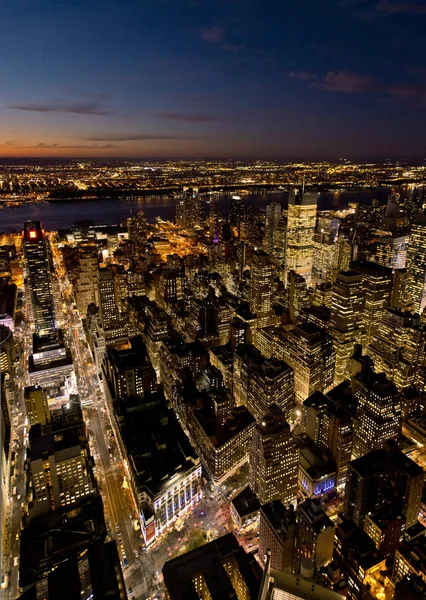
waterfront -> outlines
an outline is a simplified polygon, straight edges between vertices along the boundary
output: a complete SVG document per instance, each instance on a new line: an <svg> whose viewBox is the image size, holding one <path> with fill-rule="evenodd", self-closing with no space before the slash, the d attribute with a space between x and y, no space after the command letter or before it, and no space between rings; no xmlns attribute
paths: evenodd
<svg viewBox="0 0 426 600"><path fill-rule="evenodd" d="M91 220L98 225L106 225L119 224L140 210L144 211L149 221L159 216L165 220L175 220L176 202L173 198L156 196L143 198L134 197L127 199L114 198L79 200L39 203L27 203L14 207L7 206L0 210L0 231L7 232L20 231L24 222L28 220L34 220L41 221L46 230L55 230L68 228L78 220ZM373 198L377 199L381 203L385 203L389 192L388 188L373 191L367 190L350 192L320 193L318 204L319 210L326 210L344 208L351 202L358 202L363 205L370 205ZM287 204L287 193L275 193L258 195L244 195L245 206L254 205L263 210L268 203L275 201L280 203L284 209ZM230 195L219 195L218 205L221 212L226 213L229 209Z"/></svg>

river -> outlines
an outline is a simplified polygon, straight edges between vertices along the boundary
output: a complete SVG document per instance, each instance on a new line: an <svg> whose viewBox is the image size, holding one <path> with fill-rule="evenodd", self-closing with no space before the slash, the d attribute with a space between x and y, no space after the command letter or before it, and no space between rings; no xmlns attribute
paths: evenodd
<svg viewBox="0 0 426 600"><path fill-rule="evenodd" d="M0 231L7 232L20 231L25 220L35 220L40 221L46 230L55 230L68 228L78 220L91 220L97 225L106 225L119 224L140 210L144 211L149 221L158 216L165 220L174 220L176 208L175 200L167 197L143 198L135 198L123 199L112 198L88 200L79 200L39 203L28 203L15 207L5 207L0 210ZM373 191L340 192L332 193L321 193L319 198L318 205L319 210L339 209L347 207L350 202L358 202L363 205L370 205L373 198L377 199L381 204L386 203L388 192L387 188ZM254 205L263 210L268 203L275 201L280 203L284 209L287 205L287 193L278 194L244 195L245 206ZM219 196L218 204L220 212L225 214L229 211L230 195Z"/></svg>

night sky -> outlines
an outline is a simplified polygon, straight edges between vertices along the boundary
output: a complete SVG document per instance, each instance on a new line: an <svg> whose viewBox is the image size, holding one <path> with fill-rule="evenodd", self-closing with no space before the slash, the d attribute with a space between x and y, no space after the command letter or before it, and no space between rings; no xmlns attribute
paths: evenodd
<svg viewBox="0 0 426 600"><path fill-rule="evenodd" d="M85 0L11 0L2 2L0 46L0 156L36 156L216 158L368 158L391 157L424 158L426 154L426 0Z"/></svg>

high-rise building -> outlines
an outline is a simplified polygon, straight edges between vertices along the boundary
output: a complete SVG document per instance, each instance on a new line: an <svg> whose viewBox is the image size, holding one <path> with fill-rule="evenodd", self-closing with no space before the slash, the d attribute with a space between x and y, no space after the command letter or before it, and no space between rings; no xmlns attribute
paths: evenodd
<svg viewBox="0 0 426 600"><path fill-rule="evenodd" d="M268 411L270 404L276 404L283 412L286 419L292 419L294 407L294 378L293 369L284 362L274 358L265 358L258 349L249 344L240 344L236 349L234 357L233 382L233 390L237 405L245 405L259 422Z"/></svg>
<svg viewBox="0 0 426 600"><path fill-rule="evenodd" d="M330 319L330 332L332 336L336 354L336 360L334 378L335 386L348 377L349 363L354 351L355 344L360 343L363 333L362 327L365 298L361 274L354 271L345 271L339 273L333 286Z"/></svg>
<svg viewBox="0 0 426 600"><path fill-rule="evenodd" d="M162 570L164 579L166 600L206 600L231 598L237 600L257 600L261 583L262 571L253 554L245 552L234 535L230 533L211 542L166 562Z"/></svg>
<svg viewBox="0 0 426 600"><path fill-rule="evenodd" d="M97 493L97 486L93 471L93 464L82 420L68 424L60 421L47 428L43 427L39 424L33 426L30 431L29 458L29 503L28 507L30 519L60 507L76 503L85 497Z"/></svg>
<svg viewBox="0 0 426 600"><path fill-rule="evenodd" d="M392 580L395 585L405 577L412 576L421 577L423 581L426 581L426 535L421 535L411 540L403 542L396 551L392 575ZM418 600L425 597L417 595L413 597ZM401 596L401 599L407 600L407 596Z"/></svg>
<svg viewBox="0 0 426 600"><path fill-rule="evenodd" d="M271 324L271 319L273 315L272 302L272 298L274 290L274 286L272 264L270 256L260 249L254 253L252 259L250 267L250 310L256 315L258 326L263 327Z"/></svg>
<svg viewBox="0 0 426 600"><path fill-rule="evenodd" d="M309 499L297 506L297 519L294 542L293 564L292 571L297 575L300 571L302 559L307 559L311 561L316 569L326 565L332 560L334 539L335 526L322 508L319 499Z"/></svg>
<svg viewBox="0 0 426 600"><path fill-rule="evenodd" d="M0 324L0 373L7 373L11 368L14 362L16 356L15 345L13 334L11 330L6 326Z"/></svg>
<svg viewBox="0 0 426 600"><path fill-rule="evenodd" d="M420 508L423 488L424 474L422 468L400 451L395 441L390 440L384 444L382 449L373 451L349 463L345 491L345 496L343 513L346 517L352 519L359 527L364 527L364 519L368 513L374 514L378 509L386 505L402 512L405 517L407 529L416 524Z"/></svg>
<svg viewBox="0 0 426 600"><path fill-rule="evenodd" d="M344 401L340 403L332 396L328 396L316 390L303 404L303 422L304 430L309 439L313 441L318 448L323 451L330 451L336 464L337 478L336 483L337 487L344 485L346 479L347 467L351 459L353 443L353 418Z"/></svg>
<svg viewBox="0 0 426 600"><path fill-rule="evenodd" d="M203 198L199 193L197 188L192 188L184 187L183 192L178 201L176 207L176 221L178 225L189 232L193 231L195 227L202 227L204 223L204 202Z"/></svg>
<svg viewBox="0 0 426 600"><path fill-rule="evenodd" d="M297 479L299 459L299 450L295 444L288 424L283 413L276 405L271 405L268 412L256 426L253 436L250 458L250 481L251 487L258 497L262 505L275 500L280 500L286 505L295 504L297 496Z"/></svg>
<svg viewBox="0 0 426 600"><path fill-rule="evenodd" d="M291 191L289 195L288 204L286 241L285 266L285 281L290 271L294 271L305 279L307 286L310 287L312 283L312 274L314 247L313 240L315 231L317 211L317 193L304 194L297 191Z"/></svg>
<svg viewBox="0 0 426 600"><path fill-rule="evenodd" d="M340 523L336 529L335 536L335 546L333 558L336 562L341 574L348 583L347 600L360 600L373 597L369 592L369 587L374 579L383 580L381 573L386 567L385 557L376 547L374 543L365 532L352 521L349 519ZM382 584L377 581L377 587Z"/></svg>
<svg viewBox="0 0 426 600"><path fill-rule="evenodd" d="M351 260L352 252L352 247L347 237L343 235L339 235L336 241L334 248L335 249L334 256L334 269L333 282L340 271L345 271L349 270L349 265Z"/></svg>
<svg viewBox="0 0 426 600"><path fill-rule="evenodd" d="M400 402L400 395L395 385L387 379L384 373L376 374L370 366L366 365L352 377L354 391L358 402L357 407L353 451L354 457L361 457L371 451L382 448L386 440L397 439L401 428L402 416Z"/></svg>
<svg viewBox="0 0 426 600"><path fill-rule="evenodd" d="M413 304L414 312L421 314L426 304L426 214L417 214L412 223L410 240L407 253L407 264L408 272L407 293L410 297Z"/></svg>
<svg viewBox="0 0 426 600"><path fill-rule="evenodd" d="M364 295L364 306L362 315L362 319L364 332L364 347L368 346L373 336L379 328L381 320L390 304L390 300L392 284L392 270L374 263L365 261L355 261L350 264L350 269L362 274L362 284Z"/></svg>
<svg viewBox="0 0 426 600"><path fill-rule="evenodd" d="M135 216L128 219L128 234L129 240L135 244L138 249L143 247L146 243L147 239L147 221L145 213L143 211L139 211Z"/></svg>
<svg viewBox="0 0 426 600"><path fill-rule="evenodd" d="M373 359L376 371L385 373L389 380L393 381L397 388L401 390L415 384L419 372L424 362L424 352L426 341L426 328L418 315L399 309L392 308L386 311L376 332L372 338L368 351L369 356Z"/></svg>
<svg viewBox="0 0 426 600"><path fill-rule="evenodd" d="M90 304L95 302L95 293L96 275L98 268L98 261L97 257L93 252L86 251L81 254L79 261L79 268L77 277L75 283L75 294L77 309L81 317L85 318L87 314L87 309Z"/></svg>
<svg viewBox="0 0 426 600"><path fill-rule="evenodd" d="M24 391L24 399L28 421L31 426L38 424L44 425L50 421L50 414L47 391L41 387L30 386L32 387L26 387Z"/></svg>
<svg viewBox="0 0 426 600"><path fill-rule="evenodd" d="M54 305L52 290L51 273L47 241L41 226L40 222L27 221L24 225L23 236L23 247L29 294L31 299L31 304L35 330L38 335L46 335L54 332L56 327Z"/></svg>
<svg viewBox="0 0 426 600"><path fill-rule="evenodd" d="M0 527L0 570L2 575L1 580L1 584L3 584L3 577L5 573L4 564L7 535L7 519L10 502L9 488L10 480L10 467L11 453L10 449L11 433L11 421L10 408L7 396L6 385L6 375L0 372L0 503L0 520L1 518Z"/></svg>
<svg viewBox="0 0 426 600"><path fill-rule="evenodd" d="M99 313L100 323L106 343L113 343L118 340L126 339L127 335L127 328L121 317L115 301L114 274L112 269L108 268L98 268L96 275L96 286L95 290L96 298L96 302L99 307Z"/></svg>
<svg viewBox="0 0 426 600"><path fill-rule="evenodd" d="M218 196L214 194L210 196L209 203L209 226L210 240L215 244L219 243L220 237L219 211L218 204Z"/></svg>
<svg viewBox="0 0 426 600"><path fill-rule="evenodd" d="M296 519L296 513L291 503L287 509L280 500L275 500L260 507L259 536L259 556L262 557L270 550L270 566L275 569L286 570L291 569L294 543L294 534Z"/></svg>
<svg viewBox="0 0 426 600"><path fill-rule="evenodd" d="M277 246L277 242L276 235L278 225L281 218L281 206L278 202L274 202L267 205L266 208L265 233L264 242L264 249L268 254L272 254Z"/></svg>
<svg viewBox="0 0 426 600"><path fill-rule="evenodd" d="M333 385L335 362L335 353L331 336L326 331L311 323L304 323L284 333L277 329L276 334L273 338L273 354L291 366L294 370L295 392L296 402L300 404L315 391L327 392Z"/></svg>
<svg viewBox="0 0 426 600"><path fill-rule="evenodd" d="M238 237L240 237L241 226L244 214L244 202L243 198L237 195L233 195L231 198L230 211L229 216L230 224L237 229Z"/></svg>
<svg viewBox="0 0 426 600"><path fill-rule="evenodd" d="M260 212L258 208L254 206L249 206L245 211L241 236L252 246L256 248L261 247L262 243L262 237L260 225L261 225L260 216Z"/></svg>

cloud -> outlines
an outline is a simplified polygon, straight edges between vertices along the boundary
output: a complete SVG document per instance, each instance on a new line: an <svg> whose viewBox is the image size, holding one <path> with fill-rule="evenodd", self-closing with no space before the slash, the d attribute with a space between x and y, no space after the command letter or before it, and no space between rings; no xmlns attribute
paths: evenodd
<svg viewBox="0 0 426 600"><path fill-rule="evenodd" d="M16 145L17 142L14 140L7 140L9 141L5 141L5 145L9 146L13 146Z"/></svg>
<svg viewBox="0 0 426 600"><path fill-rule="evenodd" d="M316 78L317 76L316 74L304 72L300 72L290 71L288 75L289 77L290 78L302 80L306 81L307 80L311 80Z"/></svg>
<svg viewBox="0 0 426 600"><path fill-rule="evenodd" d="M69 149L92 149L96 148L99 149L114 148L115 146L111 144L107 144L99 145L101 144L83 145L63 145L56 143L39 143L32 147L38 148L42 148Z"/></svg>
<svg viewBox="0 0 426 600"><path fill-rule="evenodd" d="M139 133L133 134L119 133L113 134L98 135L84 138L85 141L102 142L114 142L137 141L146 141L169 140L186 140L197 139L195 136L179 135L145 134Z"/></svg>
<svg viewBox="0 0 426 600"><path fill-rule="evenodd" d="M188 113L158 113L156 116L159 118L170 120L174 120L188 122L211 122L230 121L231 119L224 117L214 115L210 114Z"/></svg>
<svg viewBox="0 0 426 600"><path fill-rule="evenodd" d="M201 30L200 35L201 40L206 42L215 44L220 46L222 50L232 53L236 53L244 50L244 44L239 44L231 43L226 41L226 31L224 27L218 26L213 26L209 28L205 28Z"/></svg>
<svg viewBox="0 0 426 600"><path fill-rule="evenodd" d="M310 84L314 87L332 92L359 93L374 91L372 80L368 77L357 73L344 71L329 71L321 80Z"/></svg>
<svg viewBox="0 0 426 600"><path fill-rule="evenodd" d="M223 27L213 26L214 27L206 28L201 30L201 39L208 42L219 43L223 42L225 31Z"/></svg>
<svg viewBox="0 0 426 600"><path fill-rule="evenodd" d="M57 102L41 103L16 104L7 106L7 108L14 110L45 113L55 112L58 113L69 113L83 115L107 115L111 113L103 106L102 100L92 100L92 101L68 103Z"/></svg>
<svg viewBox="0 0 426 600"><path fill-rule="evenodd" d="M380 12L388 15L397 14L426 14L426 5L423 0L419 2L407 2L395 0L382 0L376 4L376 10Z"/></svg>

